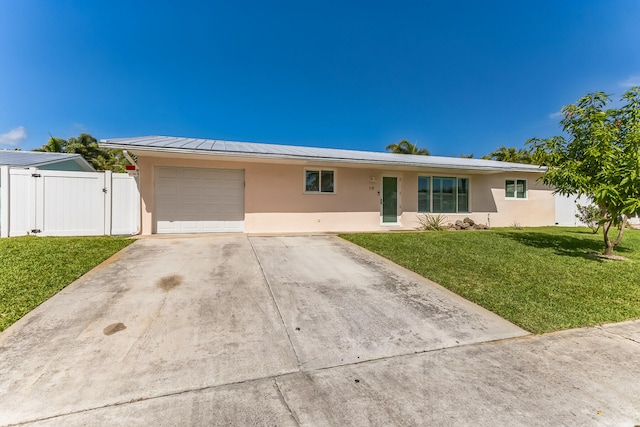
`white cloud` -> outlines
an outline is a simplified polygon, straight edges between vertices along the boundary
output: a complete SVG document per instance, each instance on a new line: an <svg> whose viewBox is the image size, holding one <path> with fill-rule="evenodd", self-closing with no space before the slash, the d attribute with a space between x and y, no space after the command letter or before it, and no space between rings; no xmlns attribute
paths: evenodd
<svg viewBox="0 0 640 427"><path fill-rule="evenodd" d="M640 86L640 75L636 75L634 76L630 76L625 80L619 83L620 86L627 87L631 87Z"/></svg>
<svg viewBox="0 0 640 427"><path fill-rule="evenodd" d="M23 140L27 138L27 132L25 127L21 126L10 130L10 131L0 135L0 145L3 145L15 147L19 145Z"/></svg>
<svg viewBox="0 0 640 427"><path fill-rule="evenodd" d="M551 119L555 119L559 118L563 116L563 114L560 110L549 115L550 120Z"/></svg>

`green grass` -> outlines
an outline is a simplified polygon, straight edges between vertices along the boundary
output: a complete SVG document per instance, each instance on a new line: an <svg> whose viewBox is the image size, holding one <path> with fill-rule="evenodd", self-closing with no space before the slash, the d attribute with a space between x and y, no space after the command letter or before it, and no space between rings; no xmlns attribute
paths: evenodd
<svg viewBox="0 0 640 427"><path fill-rule="evenodd" d="M0 239L0 333L30 311L91 269L121 249L134 241L130 239L109 237L30 237Z"/></svg>
<svg viewBox="0 0 640 427"><path fill-rule="evenodd" d="M588 254L601 253L604 247L601 234L595 235L585 228L546 228L496 229L485 231L461 232L359 234L340 235L345 239L356 243L430 279L534 333L541 333L558 330L640 318L640 230L626 230L622 243L616 249L616 254L627 257L630 261L617 261L594 258Z"/></svg>

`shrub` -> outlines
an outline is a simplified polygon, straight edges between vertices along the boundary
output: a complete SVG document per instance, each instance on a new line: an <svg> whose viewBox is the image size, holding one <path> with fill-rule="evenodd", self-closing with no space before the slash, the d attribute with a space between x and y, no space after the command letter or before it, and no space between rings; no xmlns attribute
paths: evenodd
<svg viewBox="0 0 640 427"><path fill-rule="evenodd" d="M601 209L597 206L592 204L590 205L583 205L577 204L578 214L577 212L576 217L583 223L587 225L592 231L595 235L599 231L600 225L603 219L603 214Z"/></svg>
<svg viewBox="0 0 640 427"><path fill-rule="evenodd" d="M445 215L440 214L436 215L428 214L419 214L418 217L418 221L421 225L417 229L424 231L442 231L446 229L445 224L447 219Z"/></svg>

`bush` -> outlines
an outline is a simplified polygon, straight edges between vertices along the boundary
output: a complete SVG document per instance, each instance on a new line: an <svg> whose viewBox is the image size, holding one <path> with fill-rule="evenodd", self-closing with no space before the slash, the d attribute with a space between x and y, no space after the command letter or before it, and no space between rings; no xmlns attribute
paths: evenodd
<svg viewBox="0 0 640 427"><path fill-rule="evenodd" d="M586 224L592 231L595 235L599 231L600 225L603 219L603 215L601 210L598 206L594 205L581 205L577 205L578 212L576 216L581 222Z"/></svg>
<svg viewBox="0 0 640 427"><path fill-rule="evenodd" d="M424 231L443 231L446 229L445 224L447 219L445 215L440 214L436 215L428 214L419 214L418 217L418 221L421 225L417 229Z"/></svg>

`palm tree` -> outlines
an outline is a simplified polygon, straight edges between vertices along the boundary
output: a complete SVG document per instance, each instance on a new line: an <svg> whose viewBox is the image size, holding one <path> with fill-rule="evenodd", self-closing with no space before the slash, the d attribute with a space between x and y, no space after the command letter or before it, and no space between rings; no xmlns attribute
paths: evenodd
<svg viewBox="0 0 640 427"><path fill-rule="evenodd" d="M63 139L51 136L46 144L45 144L40 148L33 149L32 151L43 152L61 153L64 152L67 145L67 141Z"/></svg>
<svg viewBox="0 0 640 427"><path fill-rule="evenodd" d="M418 148L417 145L413 144L408 141L403 139L397 143L393 144L389 144L386 148L387 151L391 151L392 153L401 154L426 155L430 155L430 151L425 148Z"/></svg>
<svg viewBox="0 0 640 427"><path fill-rule="evenodd" d="M93 166L97 168L100 162L99 157L104 156L104 151L99 146L96 138L86 133L82 133L77 137L71 137L68 141L65 152L70 153L81 154Z"/></svg>
<svg viewBox="0 0 640 427"><path fill-rule="evenodd" d="M32 151L68 153L80 154L90 164L97 170L111 170L117 172L124 172L127 162L123 155L121 150L109 150L100 148L98 144L97 139L89 134L83 133L76 137L71 137L67 140L51 136L46 144L39 148Z"/></svg>
<svg viewBox="0 0 640 427"><path fill-rule="evenodd" d="M509 147L501 146L494 151L482 157L482 159L500 161L504 162L519 163L532 164L532 159L531 154L528 150L520 149L519 150L514 147Z"/></svg>

